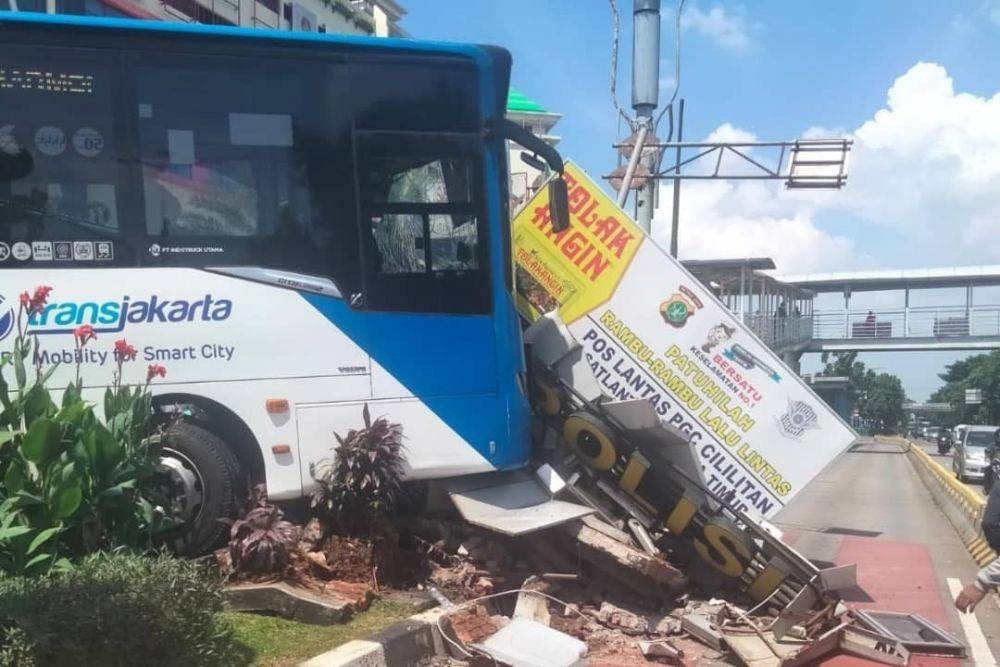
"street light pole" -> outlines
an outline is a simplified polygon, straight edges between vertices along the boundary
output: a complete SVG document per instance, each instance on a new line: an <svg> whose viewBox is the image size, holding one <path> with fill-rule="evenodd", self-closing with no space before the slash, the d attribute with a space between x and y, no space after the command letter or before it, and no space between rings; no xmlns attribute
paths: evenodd
<svg viewBox="0 0 1000 667"><path fill-rule="evenodd" d="M673 178L673 201L670 246L670 253L672 257L677 258L678 252L679 216L680 192L680 178ZM682 98L679 103L677 138L679 143L683 141L684 99ZM675 174L680 175L681 151L679 145L676 150L676 161Z"/></svg>
<svg viewBox="0 0 1000 667"><path fill-rule="evenodd" d="M660 24L661 0L633 0L633 56L632 79L632 106L636 113L636 121L640 128L645 127L650 134L653 129L653 114L658 105L659 80ZM637 194L637 222L646 233L650 233L656 195L657 181L648 178ZM642 161L648 169L648 175L656 172L658 150L643 151Z"/></svg>

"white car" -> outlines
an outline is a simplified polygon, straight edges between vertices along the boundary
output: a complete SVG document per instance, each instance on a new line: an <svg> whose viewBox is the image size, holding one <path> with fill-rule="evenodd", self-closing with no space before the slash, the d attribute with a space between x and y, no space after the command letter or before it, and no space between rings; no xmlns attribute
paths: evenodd
<svg viewBox="0 0 1000 667"><path fill-rule="evenodd" d="M962 438L955 441L952 459L952 469L960 481L982 480L989 463L986 453L988 447L993 445L998 426L970 426L964 429Z"/></svg>

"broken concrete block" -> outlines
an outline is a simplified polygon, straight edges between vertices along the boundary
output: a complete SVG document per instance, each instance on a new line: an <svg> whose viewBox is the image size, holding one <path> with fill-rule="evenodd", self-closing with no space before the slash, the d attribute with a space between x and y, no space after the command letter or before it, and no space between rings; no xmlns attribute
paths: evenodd
<svg viewBox="0 0 1000 667"><path fill-rule="evenodd" d="M644 618L614 605L606 601L602 603L598 615L598 619L607 626L619 629L628 634L642 634L648 631L648 621Z"/></svg>
<svg viewBox="0 0 1000 667"><path fill-rule="evenodd" d="M722 637L720 633L712 627L711 622L708 617L702 614L693 613L691 614L686 614L682 617L681 626L683 631L714 649L718 650L722 650Z"/></svg>
<svg viewBox="0 0 1000 667"><path fill-rule="evenodd" d="M684 652L675 646L667 640L659 640L657 641L639 641L638 645L644 656L651 657L665 657L675 659L683 658Z"/></svg>
<svg viewBox="0 0 1000 667"><path fill-rule="evenodd" d="M370 587L365 584L348 584L344 582L328 582L326 586L327 595L319 595L311 591L295 587L283 582L273 583L248 583L226 587L223 592L227 608L233 611L267 611L305 623L322 625L346 622L356 611L366 609L373 597ZM342 590L330 585L355 586L352 590Z"/></svg>
<svg viewBox="0 0 1000 667"><path fill-rule="evenodd" d="M681 631L681 623L680 619L669 615L660 619L653 624L653 633L661 635L670 635L679 634Z"/></svg>
<svg viewBox="0 0 1000 667"><path fill-rule="evenodd" d="M319 519L317 518L311 518L303 529L300 541L300 548L306 551L313 551L318 548L323 539L324 533L325 532Z"/></svg>
<svg viewBox="0 0 1000 667"><path fill-rule="evenodd" d="M551 624L551 616L548 604L548 600L544 596L533 593L529 590L521 591L518 595L515 608L513 613L513 617L522 617L530 619L547 626Z"/></svg>
<svg viewBox="0 0 1000 667"><path fill-rule="evenodd" d="M646 598L659 597L666 591L677 591L685 585L685 578L682 572L660 557L651 555L614 539L582 523L569 524L565 530L576 539L581 557L617 582Z"/></svg>

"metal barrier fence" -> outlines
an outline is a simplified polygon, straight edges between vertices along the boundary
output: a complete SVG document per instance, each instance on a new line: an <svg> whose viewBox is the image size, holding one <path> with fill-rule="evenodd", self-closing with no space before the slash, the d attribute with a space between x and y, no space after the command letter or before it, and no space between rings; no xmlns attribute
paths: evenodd
<svg viewBox="0 0 1000 667"><path fill-rule="evenodd" d="M872 311L868 310L846 311L816 311L812 316L813 325L812 336L817 339L839 339L958 338L972 336L1000 336L1000 305L969 307L923 307Z"/></svg>
<svg viewBox="0 0 1000 667"><path fill-rule="evenodd" d="M783 347L807 341L812 338L814 325L812 316L781 316L744 313L743 318L744 323L761 338L763 342L773 349L779 349Z"/></svg>
<svg viewBox="0 0 1000 667"><path fill-rule="evenodd" d="M969 552L980 567L984 566L998 557L996 553L990 548L983 537L981 525L986 503L985 499L961 482L948 470L939 464L916 443L902 438L890 439L908 446L908 454L919 475L944 513L955 528Z"/></svg>

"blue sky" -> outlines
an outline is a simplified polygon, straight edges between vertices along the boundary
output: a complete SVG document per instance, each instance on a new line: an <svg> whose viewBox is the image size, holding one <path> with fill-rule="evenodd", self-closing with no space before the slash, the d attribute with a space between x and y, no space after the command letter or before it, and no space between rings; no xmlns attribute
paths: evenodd
<svg viewBox="0 0 1000 667"><path fill-rule="evenodd" d="M680 95L686 99L685 139L743 135L763 139L793 139L818 126L823 134L853 134L857 141L846 191L803 197L758 184L695 184L682 190L681 258L768 254L787 272L1000 263L1000 244L993 240L1000 228L1000 95L1000 12L1000 0L892 1L849 0L796 2L761 0L752 3L688 0L683 15ZM500 44L513 52L513 84L550 110L565 115L555 130L563 137L560 149L596 177L615 166L611 145L620 130L609 97L611 13L607 0L404 0L409 13L402 25L416 38ZM937 384L936 373L957 354L873 355L870 364L901 375L912 397L925 398ZM622 21L618 98L628 105L632 0L618 0ZM671 87L674 68L674 0L664 0L662 80ZM662 219L655 221L654 236L663 241ZM818 361L806 359L806 370L814 370Z"/></svg>

